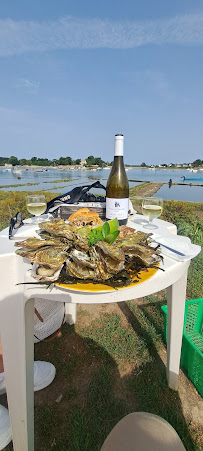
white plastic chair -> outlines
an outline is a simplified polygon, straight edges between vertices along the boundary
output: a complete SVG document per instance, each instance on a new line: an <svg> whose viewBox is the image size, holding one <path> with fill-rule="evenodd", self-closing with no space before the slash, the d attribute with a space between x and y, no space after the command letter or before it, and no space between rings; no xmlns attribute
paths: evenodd
<svg viewBox="0 0 203 451"><path fill-rule="evenodd" d="M135 412L126 416L115 426L106 439L100 451L185 451L183 444L175 430L168 422L156 415L143 412Z"/></svg>

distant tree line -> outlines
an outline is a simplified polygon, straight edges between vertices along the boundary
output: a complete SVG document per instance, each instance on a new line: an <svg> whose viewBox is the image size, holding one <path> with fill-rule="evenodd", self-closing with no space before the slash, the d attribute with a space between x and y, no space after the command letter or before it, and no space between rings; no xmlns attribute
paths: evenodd
<svg viewBox="0 0 203 451"><path fill-rule="evenodd" d="M0 157L0 164L1 166L5 164L6 163L11 164L14 166L19 165L23 166L25 165L32 166L30 165L42 166L46 166L67 165L78 165L81 163L81 159L78 159L74 160L70 157L61 157L57 159L50 160L46 158L41 158L33 157L30 159L24 159L26 158L19 159L14 156L9 157L11 158Z"/></svg>
<svg viewBox="0 0 203 451"><path fill-rule="evenodd" d="M20 165L22 166L26 165L30 166L33 165L40 166L44 166L75 165L80 165L81 161L79 158L75 160L68 156L66 157L61 157L57 159L50 160L46 158L41 158L33 157L30 159L24 159L26 158L19 159L14 156L9 157L0 157L0 166L4 166L6 164L4 163L11 164L14 166ZM106 164L100 157L89 156L86 160L86 166L88 167L96 165L100 167L106 166L107 162Z"/></svg>
<svg viewBox="0 0 203 451"><path fill-rule="evenodd" d="M96 165L100 167L106 166L108 163L107 161L107 163L103 161L100 157L96 157L95 159L95 157L91 155L92 156L88 156L86 160L86 165L84 166L88 167Z"/></svg>
<svg viewBox="0 0 203 451"><path fill-rule="evenodd" d="M203 160L199 159L196 160L191 164L196 167L201 166L203 166Z"/></svg>
<svg viewBox="0 0 203 451"><path fill-rule="evenodd" d="M192 162L192 163L184 163L184 164L188 164L188 165L191 164L193 167L203 166L203 160L200 159L196 159L195 161ZM169 166L173 168L173 167L176 167L177 165L176 163L172 163L170 165L165 163L162 163L161 166L166 168L169 167ZM145 167L146 168L146 167L152 167L150 165L147 165L145 162L143 162L140 165L136 165L136 166ZM158 165L154 165L154 167L160 167ZM130 165L126 165L126 166L130 166ZM131 166L135 166L135 165L131 165Z"/></svg>
<svg viewBox="0 0 203 451"><path fill-rule="evenodd" d="M41 158L33 157L30 159L24 159L26 158L19 159L14 156L10 156L12 157L0 157L0 166L4 166L6 164L4 163L11 164L14 166L20 165L22 166L26 165L31 166L31 165L42 166L54 166L65 165L63 166L70 165L80 165L82 159L78 159L74 160L70 157L69 156L65 157L61 157L57 159L50 160L46 158ZM103 167L111 163L109 163L104 161L99 157L95 157L91 155L87 157L85 166L90 167L96 165L100 167Z"/></svg>
<svg viewBox="0 0 203 451"><path fill-rule="evenodd" d="M0 157L0 166L4 166L5 163L10 164L14 166L20 165L21 166L27 165L28 166L34 165L39 166L54 166L65 165L63 166L70 165L80 165L82 159L73 160L70 156L65 157L61 157L58 159L48 160L50 159L44 158L32 157L31 159L27 159L23 158L19 159L15 156L11 156L9 157ZM91 155L86 158L86 162L85 166L88 167L95 166L101 167L108 166L112 165L112 162L106 162L99 157L95 157ZM193 167L203 166L203 160L197 159L191 163ZM149 167L144 161L139 165L131 165L134 166ZM168 167L168 164L162 164L162 167ZM171 167L176 167L176 164L172 164ZM125 166L131 166L130 164Z"/></svg>

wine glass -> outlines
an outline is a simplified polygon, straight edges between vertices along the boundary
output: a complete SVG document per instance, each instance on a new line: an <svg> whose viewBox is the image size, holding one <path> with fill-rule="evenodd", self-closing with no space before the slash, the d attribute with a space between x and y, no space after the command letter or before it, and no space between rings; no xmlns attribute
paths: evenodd
<svg viewBox="0 0 203 451"><path fill-rule="evenodd" d="M145 197L147 198L143 198L142 205L142 214L148 218L148 223L142 226L148 229L155 229L159 227L152 223L154 218L158 218L161 214L163 209L163 199L156 197Z"/></svg>
<svg viewBox="0 0 203 451"><path fill-rule="evenodd" d="M36 220L32 221L37 224L40 220L39 216L45 212L47 208L47 203L44 195L36 194L38 195L28 195L26 198L26 206L29 213L35 216L36 216Z"/></svg>

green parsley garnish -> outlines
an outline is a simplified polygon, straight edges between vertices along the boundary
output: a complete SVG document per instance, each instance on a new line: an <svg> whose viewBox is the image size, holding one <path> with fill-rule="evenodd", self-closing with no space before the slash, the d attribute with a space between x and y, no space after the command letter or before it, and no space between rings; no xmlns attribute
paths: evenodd
<svg viewBox="0 0 203 451"><path fill-rule="evenodd" d="M105 222L103 225L101 230L97 230L96 228L91 230L88 236L89 236L89 244L90 246L95 244L99 241L105 241L111 244L113 243L120 233L119 230L115 230L114 232L110 233L110 227L108 222Z"/></svg>

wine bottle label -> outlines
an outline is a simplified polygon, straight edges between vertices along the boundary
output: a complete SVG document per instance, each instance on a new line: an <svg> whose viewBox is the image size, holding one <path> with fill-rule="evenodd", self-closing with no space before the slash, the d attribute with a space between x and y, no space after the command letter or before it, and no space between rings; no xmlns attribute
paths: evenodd
<svg viewBox="0 0 203 451"><path fill-rule="evenodd" d="M124 198L120 199L110 198L106 197L106 218L109 219L114 219L115 217L119 220L126 219L128 216L128 212L129 200L128 198Z"/></svg>

